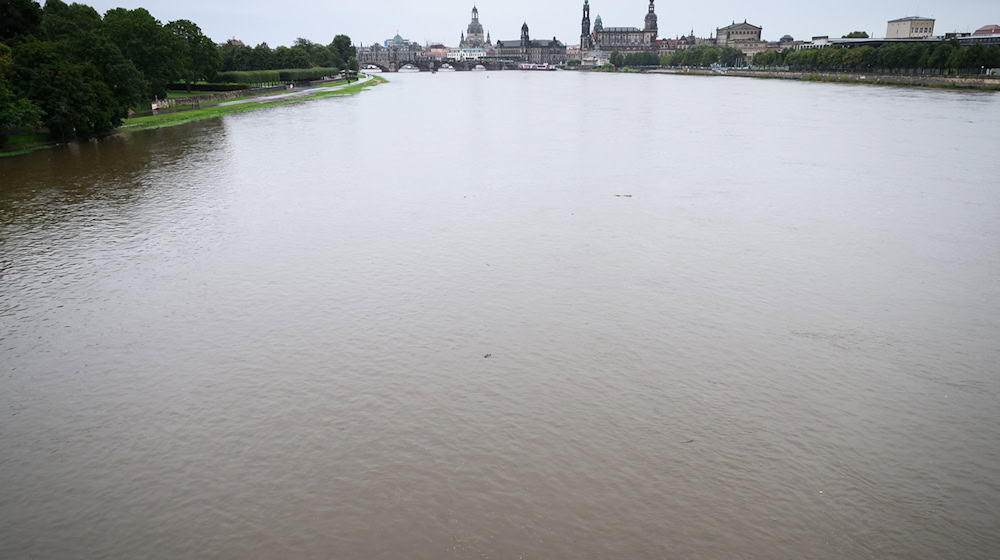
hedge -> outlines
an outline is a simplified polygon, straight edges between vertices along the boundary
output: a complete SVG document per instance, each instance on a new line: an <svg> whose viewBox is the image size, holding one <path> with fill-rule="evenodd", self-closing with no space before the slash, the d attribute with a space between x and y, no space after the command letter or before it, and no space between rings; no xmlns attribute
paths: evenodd
<svg viewBox="0 0 1000 560"><path fill-rule="evenodd" d="M218 79L229 82L237 82L256 85L265 84L312 81L337 75L342 71L338 68L310 68L306 69L266 70L256 71L236 71L222 72L218 74Z"/></svg>
<svg viewBox="0 0 1000 560"><path fill-rule="evenodd" d="M181 91L204 92L202 91L217 92L239 91L241 90L250 89L250 85L246 83L199 83L191 84L177 83L167 84L167 90Z"/></svg>

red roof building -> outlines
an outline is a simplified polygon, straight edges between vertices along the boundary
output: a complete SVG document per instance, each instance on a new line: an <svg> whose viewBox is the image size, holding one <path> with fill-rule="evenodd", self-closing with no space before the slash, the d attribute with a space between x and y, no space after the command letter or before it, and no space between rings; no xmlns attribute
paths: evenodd
<svg viewBox="0 0 1000 560"><path fill-rule="evenodd" d="M980 28L973 34L976 36L987 35L1000 34L1000 25L988 25Z"/></svg>

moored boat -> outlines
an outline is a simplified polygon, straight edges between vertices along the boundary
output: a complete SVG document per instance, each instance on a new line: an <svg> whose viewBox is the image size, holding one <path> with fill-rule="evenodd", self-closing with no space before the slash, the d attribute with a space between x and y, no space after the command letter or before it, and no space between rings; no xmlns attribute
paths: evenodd
<svg viewBox="0 0 1000 560"><path fill-rule="evenodd" d="M526 71L554 71L558 69L556 67L546 63L544 64L538 64L527 63L523 64L520 64L519 69Z"/></svg>

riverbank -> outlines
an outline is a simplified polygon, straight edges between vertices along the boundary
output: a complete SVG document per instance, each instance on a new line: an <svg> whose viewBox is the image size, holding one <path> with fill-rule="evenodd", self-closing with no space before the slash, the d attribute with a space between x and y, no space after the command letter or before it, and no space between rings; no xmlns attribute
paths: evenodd
<svg viewBox="0 0 1000 560"><path fill-rule="evenodd" d="M722 72L698 69L680 69L665 68L644 71L654 74L709 76L714 77L735 77L765 79L775 79L835 83L867 84L873 85L951 89L964 89L986 91L1000 91L1000 80L995 78L977 77L915 76L858 73L773 71L729 70Z"/></svg>
<svg viewBox="0 0 1000 560"><path fill-rule="evenodd" d="M372 76L353 84L330 87L319 87L278 95L272 94L235 100L210 107L188 111L127 119L119 130L126 131L148 130L179 125L226 115L273 107L285 104L336 96L351 95L387 82L387 80L379 76Z"/></svg>
<svg viewBox="0 0 1000 560"><path fill-rule="evenodd" d="M281 94L272 93L253 97L239 98L205 108L126 119L114 133L120 133L155 129L176 126L207 119L216 118L227 115L274 107L286 104L338 96L352 95L389 81L379 76L370 76L366 79L349 85L345 84L331 87L317 87ZM10 137L7 146L0 153L0 158L16 156L54 147L61 144L48 139L45 134L29 134Z"/></svg>

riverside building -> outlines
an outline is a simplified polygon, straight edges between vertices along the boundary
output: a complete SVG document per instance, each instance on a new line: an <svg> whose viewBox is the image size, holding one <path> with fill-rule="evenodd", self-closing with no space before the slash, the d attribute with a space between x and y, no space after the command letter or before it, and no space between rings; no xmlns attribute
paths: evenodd
<svg viewBox="0 0 1000 560"><path fill-rule="evenodd" d="M934 33L935 20L931 18L915 17L908 17L889 21L887 27L886 39L922 39L932 37Z"/></svg>
<svg viewBox="0 0 1000 560"><path fill-rule="evenodd" d="M567 47L554 37L550 40L531 40L528 26L525 22L522 27L520 40L512 40L508 41L498 40L495 46L495 55L504 59L515 60L527 63L556 65L565 63L567 59Z"/></svg>
<svg viewBox="0 0 1000 560"><path fill-rule="evenodd" d="M722 47L730 47L741 51L746 57L747 62L752 60L755 55L769 50L779 50L779 44L771 45L767 42L762 40L762 28L749 23L745 20L741 23L734 23L729 26L716 29L716 45Z"/></svg>

